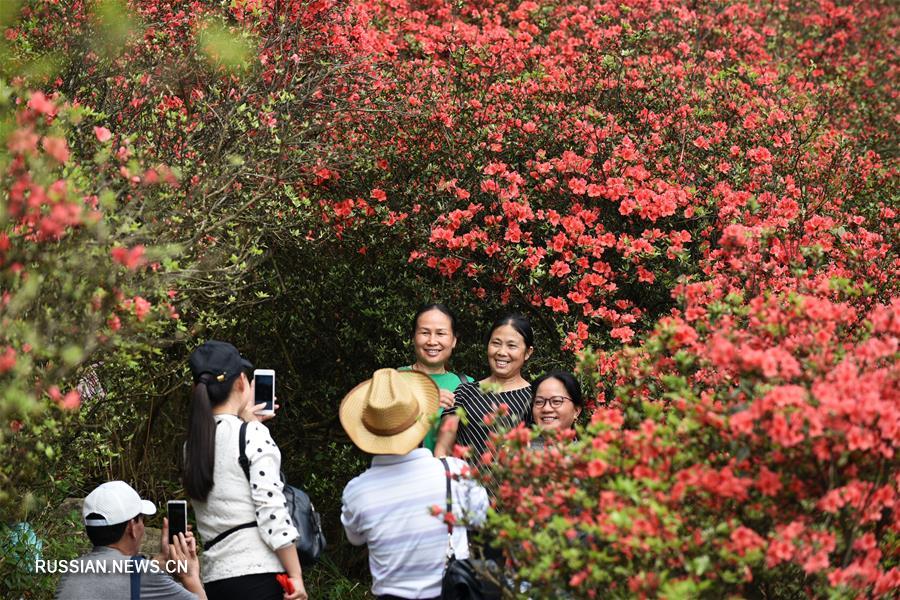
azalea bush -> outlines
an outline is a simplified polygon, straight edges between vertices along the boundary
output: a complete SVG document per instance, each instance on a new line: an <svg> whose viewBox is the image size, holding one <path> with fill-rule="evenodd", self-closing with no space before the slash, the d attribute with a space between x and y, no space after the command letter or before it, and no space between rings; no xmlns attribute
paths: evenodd
<svg viewBox="0 0 900 600"><path fill-rule="evenodd" d="M300 183L311 176L314 155L330 155L329 146L314 144L322 126L311 114L339 107L318 86L336 67L322 50L321 22L294 7L281 17L249 7L209 3L147 2L48 3L4 4L2 14L4 62L3 199L0 221L0 263L4 304L0 382L3 447L12 458L3 471L3 525L27 518L41 536L59 528L55 507L65 496L82 496L100 481L123 478L157 501L182 496L179 463L185 421L186 355L200 338L230 338L259 363L279 366L281 400L310 427L295 428L285 415L282 439L288 447L296 430L303 432L286 470L306 485L327 510L332 563L312 580L334 588L338 597L363 593L343 576L349 563L361 565L364 557L341 558L336 502L343 484L359 469L359 457L332 442L337 421L315 402L374 369L362 366L311 394L291 363L302 365L321 355L314 346L295 360L297 341L287 329L279 346L272 346L273 330L292 318L281 303L289 285L307 292L305 298L286 298L288 309L342 298L318 279L328 268L343 278L359 253L325 246ZM4 595L40 597L53 587L51 579L25 590L22 572L5 551L0 558ZM354 339L333 346L346 350L345 364L353 364L354 348L366 319L339 305L357 321L335 323ZM320 317L311 315L293 335L322 332ZM388 331L399 331L402 317L393 306ZM56 556L58 540L45 540L44 549ZM296 264L297 249L316 259ZM368 296L360 291L351 301L368 304ZM273 260L279 250L288 260Z"/></svg>
<svg viewBox="0 0 900 600"><path fill-rule="evenodd" d="M601 383L592 400L603 407L576 446L532 455L513 446L489 458L493 478L505 479L494 522L520 578L541 595L576 594L761 595L889 594L896 585L896 525L891 509L896 495L895 425L897 273L896 164L887 142L896 129L886 82L898 64L884 37L897 21L878 3L844 8L804 2L772 8L745 4L685 8L681 3L578 5L526 2L519 5L375 5L376 33L367 38L381 84L359 94L373 105L405 97L408 106L392 120L381 115L346 121L344 136L376 152L370 169L322 171L318 187L336 201L326 213L338 235L353 242L376 226L411 247L409 259L469 287L475 297L498 298L555 323L571 352L590 345L609 351L586 355L585 378ZM867 379L871 392L839 401L825 393L841 373ZM856 513L834 504L852 488ZM638 345L617 351L620 341Z"/></svg>
<svg viewBox="0 0 900 600"><path fill-rule="evenodd" d="M890 76L897 64L885 41L893 19L878 2L844 10L801 1L773 10L765 4L716 4L687 8L681 2L580 4L559 2L428 4L392 2L356 4L346 10L355 49L370 56L364 76L345 76L348 93L369 111L349 112L335 119L332 136L337 144L353 148L358 158L351 168L324 164L316 181L325 215L338 235L365 250L373 228L408 247L410 264L433 269L483 300L509 302L555 324L570 350L627 343L672 307L671 291L681 276L698 274L698 262L726 225L765 212L781 227L798 226L824 209L839 210L842 203L874 218L891 196L890 186L879 188L891 169L875 150L886 150L897 123L891 110ZM843 221L811 223L825 229Z"/></svg>
<svg viewBox="0 0 900 600"><path fill-rule="evenodd" d="M14 458L0 472L0 505L9 523L113 476L137 482L154 498L177 497L187 353L203 337L231 339L258 364L276 365L284 410L272 424L292 479L306 482L325 512L330 539L339 540L339 490L365 462L349 448L335 414L341 395L376 368L409 362L408 318L422 301L446 300L464 316L453 368L480 378L485 373L480 335L498 311L526 312L540 335L527 375L579 363L590 400L578 441L526 452L526 432L516 430L489 460L502 484L493 521L515 578L537 596L889 595L896 585L897 247L896 13L887 2L623 2L612 3L370 0L100 0L96 2L25 0L0 7L0 112L0 440ZM333 570L365 578L363 554L336 543ZM326 585L339 596L355 586L340 580ZM64 451L82 457L77 465L58 462Z"/></svg>
<svg viewBox="0 0 900 600"><path fill-rule="evenodd" d="M494 477L502 480L493 521L518 579L549 595L565 589L579 596L752 597L888 597L900 586L897 513L898 385L900 374L900 299L860 307L865 292L813 289L800 282L793 289L748 296L720 281L699 285L684 299L684 313L664 318L640 346L622 349L604 374L617 384L608 405L594 412L588 425L538 451L529 451L530 432L522 427L497 440L495 455L487 459ZM745 245L731 257L743 261L749 246L771 259L771 241L741 231ZM688 319L684 315L702 308L705 316Z"/></svg>
<svg viewBox="0 0 900 600"><path fill-rule="evenodd" d="M3 386L2 418L22 454L37 452L38 461L55 459L54 443L72 441L49 408L77 409L84 395L96 402L111 400L111 416L121 417L124 395L106 395L120 386L148 386L146 371L151 365L163 375L184 359L185 349L173 359L167 349L184 343L188 332L233 327L235 316L263 299L252 274L267 253L263 236L306 238L305 217L292 218L307 201L295 194L285 173L303 169L306 148L315 135L309 122L285 128L272 114L290 113L299 118L320 77L315 73L316 43L302 43L302 25L286 26L250 10L240 29L227 21L236 15L209 2L185 14L179 3L127 3L110 0L93 3L13 3L3 6L4 50L10 57L0 84L4 109L3 199L0 235L3 301L0 375ZM161 406L130 404L121 426L127 430L145 421L151 430ZM93 405L70 426L80 429L108 411ZM14 474L26 489L43 476L20 469ZM113 435L128 440L134 433L113 428ZM28 422L50 414L45 424Z"/></svg>
<svg viewBox="0 0 900 600"><path fill-rule="evenodd" d="M124 139L115 158L110 133L92 110L34 91L3 84L8 132L3 163L4 206L0 222L0 276L2 280L0 388L0 410L3 420L2 436L22 463L10 461L2 472L4 490L0 502L27 511L32 507L17 496L18 482L32 477L43 461L57 459L52 442L64 413L78 409L84 395L92 394L91 361L98 350L124 344L134 349L158 330L158 324L176 316L164 290L140 273L157 269L166 249L150 249L143 244L139 208L147 191L177 183L166 167L148 168L143 178L121 172L142 167ZM36 453L36 464L29 463L30 452Z"/></svg>

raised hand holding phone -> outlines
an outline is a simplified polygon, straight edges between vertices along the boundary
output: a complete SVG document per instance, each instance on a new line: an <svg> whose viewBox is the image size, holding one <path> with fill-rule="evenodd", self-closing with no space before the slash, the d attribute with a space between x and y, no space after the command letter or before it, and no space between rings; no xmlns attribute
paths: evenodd
<svg viewBox="0 0 900 600"><path fill-rule="evenodd" d="M255 376L250 380L250 384L245 387L243 392L244 404L241 408L238 415L243 421L251 422L255 421L260 422L264 422L274 418L275 412L280 406L277 402L277 397L274 396L274 376L272 380L273 386L272 392L273 397L271 402L258 402L256 394L256 385L257 379ZM270 369L265 371L273 372ZM271 406L271 410L267 409Z"/></svg>

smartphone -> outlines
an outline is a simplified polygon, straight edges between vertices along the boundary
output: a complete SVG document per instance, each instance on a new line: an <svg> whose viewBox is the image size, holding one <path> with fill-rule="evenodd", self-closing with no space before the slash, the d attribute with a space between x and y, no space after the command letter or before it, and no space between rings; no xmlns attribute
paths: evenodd
<svg viewBox="0 0 900 600"><path fill-rule="evenodd" d="M254 371L255 395L254 403L258 405L262 403L266 405L263 409L256 414L274 414L275 384L275 371L270 369L257 369Z"/></svg>
<svg viewBox="0 0 900 600"><path fill-rule="evenodd" d="M169 500L167 505L169 536L169 544L173 543L175 537L178 533L187 534L187 503L183 500Z"/></svg>

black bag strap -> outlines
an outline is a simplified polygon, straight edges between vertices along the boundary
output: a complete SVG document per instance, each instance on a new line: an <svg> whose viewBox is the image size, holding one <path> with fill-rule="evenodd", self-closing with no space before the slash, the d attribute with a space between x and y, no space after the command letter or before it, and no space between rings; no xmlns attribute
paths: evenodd
<svg viewBox="0 0 900 600"><path fill-rule="evenodd" d="M236 531L257 526L255 521L238 525L223 532L206 543L203 547L204 551L208 551L216 544Z"/></svg>
<svg viewBox="0 0 900 600"><path fill-rule="evenodd" d="M472 379L466 375L462 373L456 375L459 377L461 383L464 384L468 383L472 381Z"/></svg>
<svg viewBox="0 0 900 600"><path fill-rule="evenodd" d="M443 465L445 474L446 484L446 513L448 514L452 513L452 490L451 486L452 476L448 462L445 457L441 457L440 460ZM452 520L447 522L448 528L448 533L452 534L453 527Z"/></svg>
<svg viewBox="0 0 900 600"><path fill-rule="evenodd" d="M245 450L246 446L246 431L248 423L243 421L239 431L239 459L238 461L249 483L250 477L249 471L250 467L250 462ZM281 470L280 475L281 482L285 481L284 473Z"/></svg>
<svg viewBox="0 0 900 600"><path fill-rule="evenodd" d="M246 441L246 433L248 422L242 422L239 432L239 459L238 461L249 483L250 477L249 471L250 463L245 451Z"/></svg>
<svg viewBox="0 0 900 600"><path fill-rule="evenodd" d="M247 422L243 422L240 427L239 434L239 457L238 461L248 481L250 481L249 467L250 463L245 451ZM208 551L216 544L233 533L239 530L258 526L255 521L238 525L223 532L203 545L204 551Z"/></svg>
<svg viewBox="0 0 900 600"><path fill-rule="evenodd" d="M447 559L449 560L455 556L455 550L452 543L453 523L452 517L448 519L446 515L452 515L452 488L451 486L452 476L448 462L445 457L441 457L440 460L443 465L446 483L446 507L445 520L447 524L448 536L448 542Z"/></svg>
<svg viewBox="0 0 900 600"><path fill-rule="evenodd" d="M144 558L140 555L135 555L130 558L133 564L133 569L130 575L130 600L140 600L140 588L141 574L137 563Z"/></svg>

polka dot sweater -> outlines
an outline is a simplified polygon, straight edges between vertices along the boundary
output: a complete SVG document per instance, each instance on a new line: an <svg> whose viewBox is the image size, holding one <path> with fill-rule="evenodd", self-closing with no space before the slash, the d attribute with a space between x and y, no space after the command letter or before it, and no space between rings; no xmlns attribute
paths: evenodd
<svg viewBox="0 0 900 600"><path fill-rule="evenodd" d="M205 543L228 529L255 520L258 527L244 529L234 532L203 553L201 561L201 580L207 582L249 574L281 572L283 568L274 550L294 543L298 535L288 513L280 479L281 455L267 428L258 422L252 422L247 425L245 451L250 463L250 480L249 484L238 461L239 430L242 421L234 415L216 415L216 445L213 477L214 485L206 501L192 501L201 541Z"/></svg>

